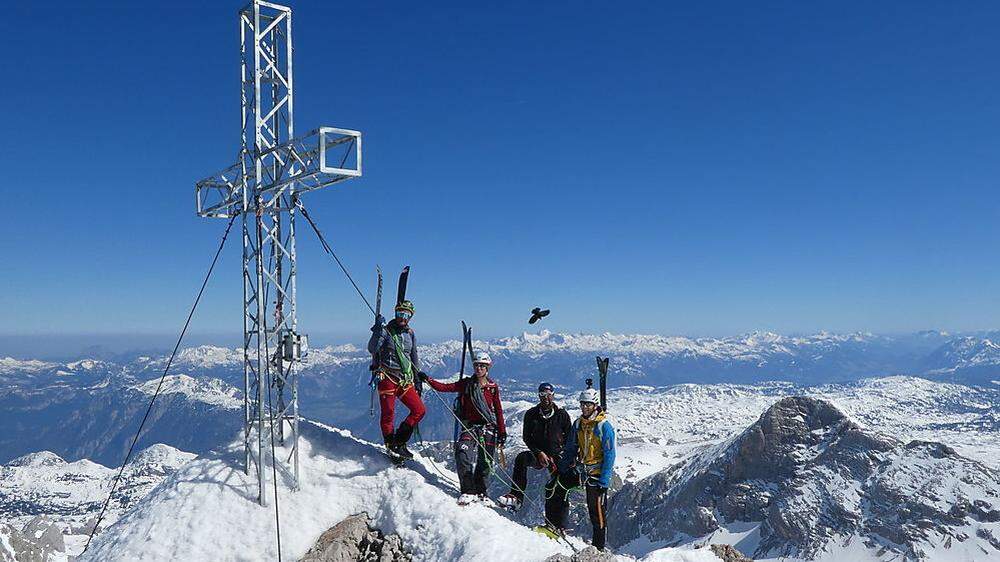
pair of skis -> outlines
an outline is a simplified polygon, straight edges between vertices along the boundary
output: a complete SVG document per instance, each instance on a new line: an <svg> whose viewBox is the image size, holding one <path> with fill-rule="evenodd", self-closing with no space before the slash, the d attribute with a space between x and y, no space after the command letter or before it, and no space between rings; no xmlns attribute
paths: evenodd
<svg viewBox="0 0 1000 562"><path fill-rule="evenodd" d="M601 410L607 412L607 401L606 396L607 378L609 363L609 358L596 357L599 377L599 397ZM588 389L593 388L593 378L589 378L585 381Z"/></svg>
<svg viewBox="0 0 1000 562"><path fill-rule="evenodd" d="M461 321L461 325L463 336L463 345L461 354L459 380L465 378L466 350L469 351L470 360L474 360L472 348L472 328L466 325L465 321ZM459 410L460 396L456 395L453 401L452 410L455 416L455 421L453 429L453 438L457 441L461 432L461 428L459 420L460 414Z"/></svg>
<svg viewBox="0 0 1000 562"><path fill-rule="evenodd" d="M466 325L465 321L461 322L463 337L463 344L460 369L460 379L464 378L466 350L468 351L470 361L474 361L474 353L472 341L472 328Z"/></svg>
<svg viewBox="0 0 1000 562"><path fill-rule="evenodd" d="M609 358L597 356L596 359L599 375L600 406L603 411L607 412L607 401L606 397L607 381L607 377L609 365Z"/></svg>
<svg viewBox="0 0 1000 562"><path fill-rule="evenodd" d="M374 408L375 396L377 393L377 375L380 367L379 348L372 355L372 361L371 365L372 377L370 383L372 390L370 405L370 415L374 417ZM410 266L405 266L400 274L397 287L397 294L396 305L400 304L405 299ZM375 313L375 320L377 324L381 314L381 305L383 289L383 277L381 269L377 265L377 283ZM408 459L391 453L387 448L386 455L395 467L402 467Z"/></svg>
<svg viewBox="0 0 1000 562"><path fill-rule="evenodd" d="M377 384L376 377L380 366L379 361L379 349L372 354L372 361L370 367L372 375L369 383L372 388L372 392L370 402L370 416L374 417L374 406L375 396L377 392ZM396 305L400 304L405 299L410 266L406 265L403 269L399 277L397 288L397 296ZM377 323L381 315L381 305L383 289L383 277L381 269L377 265L377 289L375 309L375 322Z"/></svg>

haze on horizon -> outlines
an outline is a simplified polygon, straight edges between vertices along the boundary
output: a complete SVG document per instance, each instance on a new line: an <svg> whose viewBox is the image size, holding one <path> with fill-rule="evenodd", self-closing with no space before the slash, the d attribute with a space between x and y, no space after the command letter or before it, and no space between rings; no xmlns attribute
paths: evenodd
<svg viewBox="0 0 1000 562"><path fill-rule="evenodd" d="M365 134L365 177L306 197L305 203L367 294L374 293L374 265L381 264L389 286L402 264L413 265L410 292L418 310L413 324L425 342L455 337L461 319L489 339L539 329L575 333L644 333L727 336L761 329L778 333L968 331L999 328L1000 261L992 255L1000 240L995 179L1000 176L1000 140L998 5L761 6L656 5L608 11L600 5L406 6L319 3L295 21L297 130L324 124L359 129ZM6 216L0 223L0 253L4 254L0 355L25 356L32 345L170 348L225 225L194 216L193 182L229 163L239 143L238 62L232 18L240 3L93 6L64 1L15 6L2 28L10 39L7 60L19 87L0 90L7 132L0 148ZM339 341L362 341L372 318L308 230L300 232L298 293L302 331ZM238 237L226 249L192 327L195 342L237 332L241 324ZM551 307L553 314L534 328L525 323L532 306Z"/></svg>

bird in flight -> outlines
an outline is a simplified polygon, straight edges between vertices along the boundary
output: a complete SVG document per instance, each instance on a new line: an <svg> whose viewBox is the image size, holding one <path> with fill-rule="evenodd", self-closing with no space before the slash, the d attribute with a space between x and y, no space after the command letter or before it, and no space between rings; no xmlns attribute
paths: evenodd
<svg viewBox="0 0 1000 562"><path fill-rule="evenodd" d="M531 317L528 322L531 324L535 324L537 321L546 316L551 312L547 309L543 310L536 306L531 312Z"/></svg>

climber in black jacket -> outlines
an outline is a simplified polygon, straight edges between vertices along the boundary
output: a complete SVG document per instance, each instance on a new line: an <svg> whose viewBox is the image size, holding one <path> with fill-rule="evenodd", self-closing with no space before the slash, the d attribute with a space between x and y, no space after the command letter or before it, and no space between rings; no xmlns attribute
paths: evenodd
<svg viewBox="0 0 1000 562"><path fill-rule="evenodd" d="M546 382L539 385L538 390L539 403L527 411L524 417L523 432L523 440L528 449L517 455L514 468L512 490L498 500L500 504L514 510L522 505L526 484L528 467L547 470L553 475L557 473L557 465L572 424L569 414L554 403L554 387ZM545 502L545 514L549 524L559 529L563 528L569 506L557 493Z"/></svg>

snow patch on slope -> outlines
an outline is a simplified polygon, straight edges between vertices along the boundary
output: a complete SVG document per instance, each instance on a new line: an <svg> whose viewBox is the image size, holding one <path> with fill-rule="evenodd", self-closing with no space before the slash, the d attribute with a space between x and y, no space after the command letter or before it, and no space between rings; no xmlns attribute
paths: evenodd
<svg viewBox="0 0 1000 562"><path fill-rule="evenodd" d="M219 406L229 409L238 409L242 407L241 392L235 388L218 379L212 378L200 378L196 379L183 374L165 376L160 391L160 395L181 394L191 400ZM138 385L134 388L152 397L160 383L159 379L154 379Z"/></svg>
<svg viewBox="0 0 1000 562"><path fill-rule="evenodd" d="M0 374L14 374L19 372L24 373L35 373L47 370L56 367L58 364L35 360L21 360L10 357L2 357L0 360Z"/></svg>

